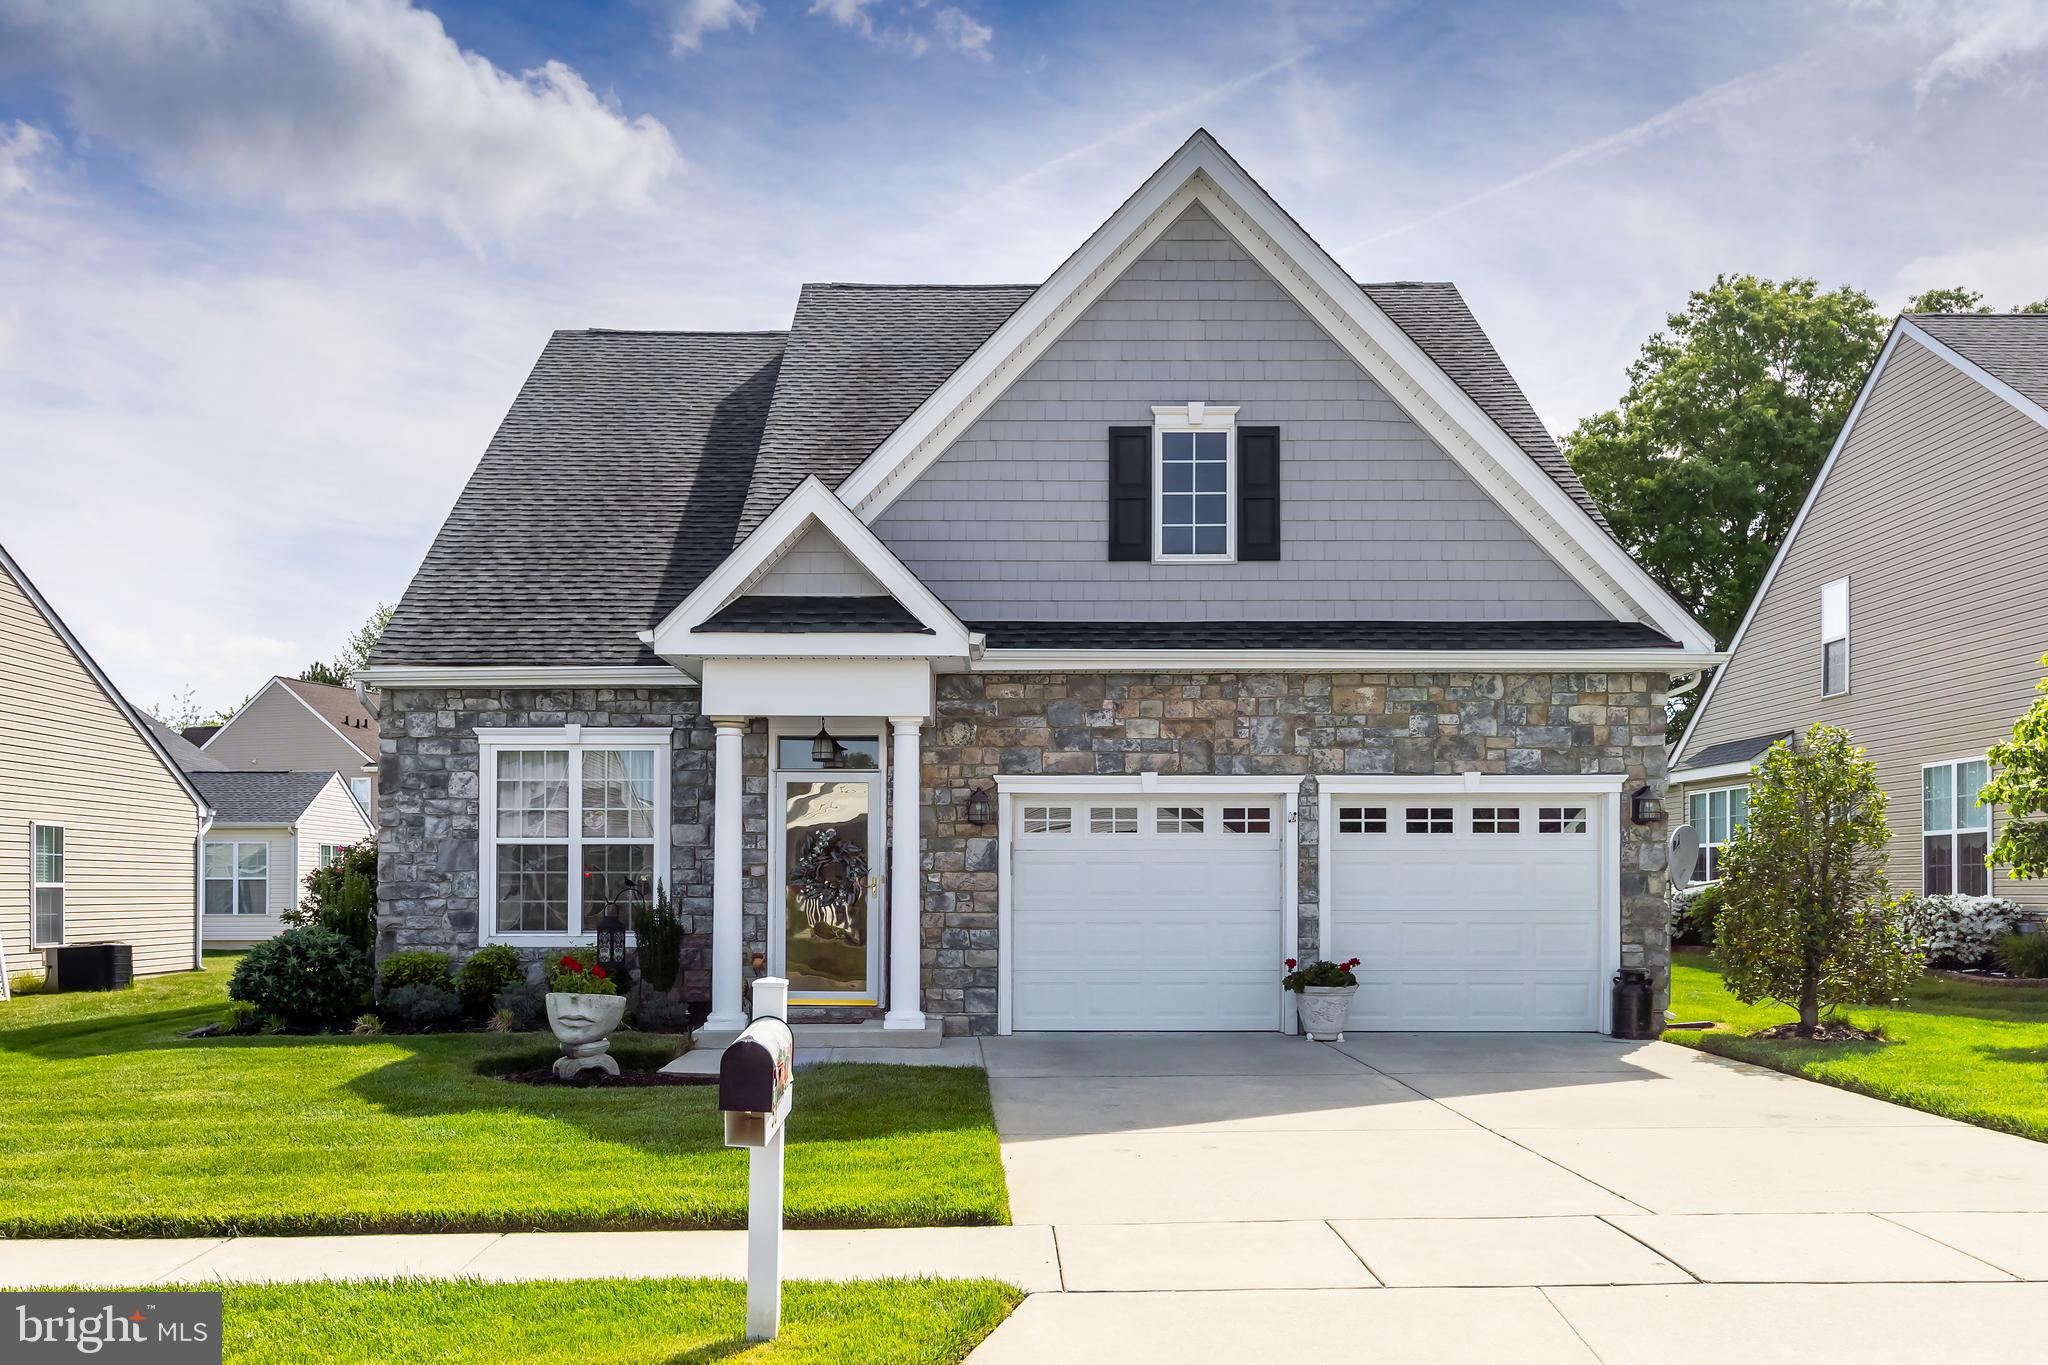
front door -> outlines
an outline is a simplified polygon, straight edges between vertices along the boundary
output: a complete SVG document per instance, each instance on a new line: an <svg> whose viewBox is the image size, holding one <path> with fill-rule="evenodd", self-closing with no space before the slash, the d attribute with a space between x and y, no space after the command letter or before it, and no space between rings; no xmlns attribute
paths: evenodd
<svg viewBox="0 0 2048 1365"><path fill-rule="evenodd" d="M774 969L788 979L791 1004L879 1005L882 956L881 892L885 859L882 772L872 767L777 772L773 790L780 817L776 872L781 889Z"/></svg>

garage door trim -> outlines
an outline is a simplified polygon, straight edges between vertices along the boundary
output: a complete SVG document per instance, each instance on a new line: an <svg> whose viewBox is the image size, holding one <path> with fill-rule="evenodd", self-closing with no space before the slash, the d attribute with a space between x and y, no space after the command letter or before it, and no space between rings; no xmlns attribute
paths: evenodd
<svg viewBox="0 0 2048 1365"><path fill-rule="evenodd" d="M1274 797L1284 804L1279 843L1281 863L1281 944L1299 943L1298 890L1300 774L1247 777L1144 774L1127 775L996 775L998 798L998 1034L1013 1032L1012 881L1019 798L1048 796L1095 797L1125 795L1152 797L1176 794L1225 796L1242 795ZM1279 1032L1294 1032L1294 1012L1279 983L1280 963L1274 962L1274 992L1280 997Z"/></svg>
<svg viewBox="0 0 2048 1365"><path fill-rule="evenodd" d="M1333 940L1332 864L1333 800L1366 796L1402 797L1436 795L1511 795L1585 798L1599 811L1601 983L1608 981L1620 968L1621 934L1621 795L1630 778L1613 775L1504 775L1471 772L1445 776L1326 776L1318 778L1318 905L1319 943L1329 945ZM1610 994L1602 988L1598 994L1600 1030L1612 1031Z"/></svg>

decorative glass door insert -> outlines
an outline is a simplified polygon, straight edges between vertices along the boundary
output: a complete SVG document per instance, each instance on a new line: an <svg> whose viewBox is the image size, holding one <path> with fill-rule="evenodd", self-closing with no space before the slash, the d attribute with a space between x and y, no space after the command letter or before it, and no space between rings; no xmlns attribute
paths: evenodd
<svg viewBox="0 0 2048 1365"><path fill-rule="evenodd" d="M783 782L783 968L793 998L875 1002L879 936L871 913L879 880L874 843L875 779L849 775L845 778L788 777Z"/></svg>

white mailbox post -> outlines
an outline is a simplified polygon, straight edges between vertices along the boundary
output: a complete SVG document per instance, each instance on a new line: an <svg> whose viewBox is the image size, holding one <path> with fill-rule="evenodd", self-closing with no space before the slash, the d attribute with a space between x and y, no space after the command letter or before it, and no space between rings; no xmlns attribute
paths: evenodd
<svg viewBox="0 0 2048 1365"><path fill-rule="evenodd" d="M787 1019L787 979L764 977L753 982L753 1022L722 1052L718 1084L727 1146L749 1148L747 1339L768 1341L778 1336L781 1301L781 1245L784 1193L784 1126L792 1101L794 1046Z"/></svg>

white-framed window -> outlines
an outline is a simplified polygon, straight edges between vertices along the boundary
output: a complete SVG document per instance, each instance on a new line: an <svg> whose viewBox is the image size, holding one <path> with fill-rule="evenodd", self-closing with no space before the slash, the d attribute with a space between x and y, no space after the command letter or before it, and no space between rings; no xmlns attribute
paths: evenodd
<svg viewBox="0 0 2048 1365"><path fill-rule="evenodd" d="M488 940L555 945L588 938L609 904L629 923L632 904L653 893L655 880L668 880L669 730L586 729L573 727L480 733L483 859L483 934Z"/></svg>
<svg viewBox="0 0 2048 1365"><path fill-rule="evenodd" d="M1538 834L1585 834L1588 828L1586 808L1582 806L1539 806Z"/></svg>
<svg viewBox="0 0 2048 1365"><path fill-rule="evenodd" d="M64 931L65 871L65 828L55 824L31 823L31 879L33 906L32 947L56 946L62 944Z"/></svg>
<svg viewBox="0 0 2048 1365"><path fill-rule="evenodd" d="M1055 834L1063 835L1072 833L1072 808L1068 806L1024 806L1022 816L1024 833L1039 835Z"/></svg>
<svg viewBox="0 0 2048 1365"><path fill-rule="evenodd" d="M364 776L349 778L349 786L352 795L363 812L374 820L374 814L371 809L371 778Z"/></svg>
<svg viewBox="0 0 2048 1365"><path fill-rule="evenodd" d="M1224 806L1222 814L1223 827L1226 833L1243 834L1266 834L1272 831L1272 807L1263 805L1253 806Z"/></svg>
<svg viewBox="0 0 2048 1365"><path fill-rule="evenodd" d="M1153 545L1155 562L1234 562L1236 554L1236 513L1235 408L1196 403L1154 409Z"/></svg>
<svg viewBox="0 0 2048 1365"><path fill-rule="evenodd" d="M267 896L269 844L265 841L209 840L204 846L203 895L204 913L211 915L262 915L268 912Z"/></svg>
<svg viewBox="0 0 2048 1365"><path fill-rule="evenodd" d="M1726 788L1689 792L1687 798L1687 821L1697 833L1700 842L1691 879L1697 882L1717 880L1721 876L1726 847L1736 831L1746 824L1750 789L1745 785Z"/></svg>
<svg viewBox="0 0 2048 1365"><path fill-rule="evenodd" d="M1821 590L1821 658L1822 696L1833 696L1847 693L1850 689L1849 598L1850 579L1844 577L1825 584Z"/></svg>
<svg viewBox="0 0 2048 1365"><path fill-rule="evenodd" d="M1520 808L1513 806L1475 807L1472 813L1473 834L1516 834L1520 832Z"/></svg>
<svg viewBox="0 0 2048 1365"><path fill-rule="evenodd" d="M1923 765L1923 894L1989 895L1989 870L1986 862L1991 840L1991 809L1978 804L1978 795L1988 780L1988 761L1980 758Z"/></svg>
<svg viewBox="0 0 2048 1365"><path fill-rule="evenodd" d="M322 869L338 865L342 861L344 853L344 845L330 843L323 843L318 846L317 866Z"/></svg>
<svg viewBox="0 0 2048 1365"><path fill-rule="evenodd" d="M1405 811L1405 831L1410 834L1450 834L1454 832L1452 807L1408 807Z"/></svg>
<svg viewBox="0 0 2048 1365"><path fill-rule="evenodd" d="M1380 806L1339 806L1337 813L1338 833L1343 834L1385 834L1387 830L1387 808Z"/></svg>
<svg viewBox="0 0 2048 1365"><path fill-rule="evenodd" d="M1156 832L1160 834L1200 834L1205 831L1205 807L1197 806L1163 806L1158 808L1156 819Z"/></svg>
<svg viewBox="0 0 2048 1365"><path fill-rule="evenodd" d="M1134 806L1091 806L1089 833L1096 835L1113 835L1134 834L1138 833L1138 807Z"/></svg>

